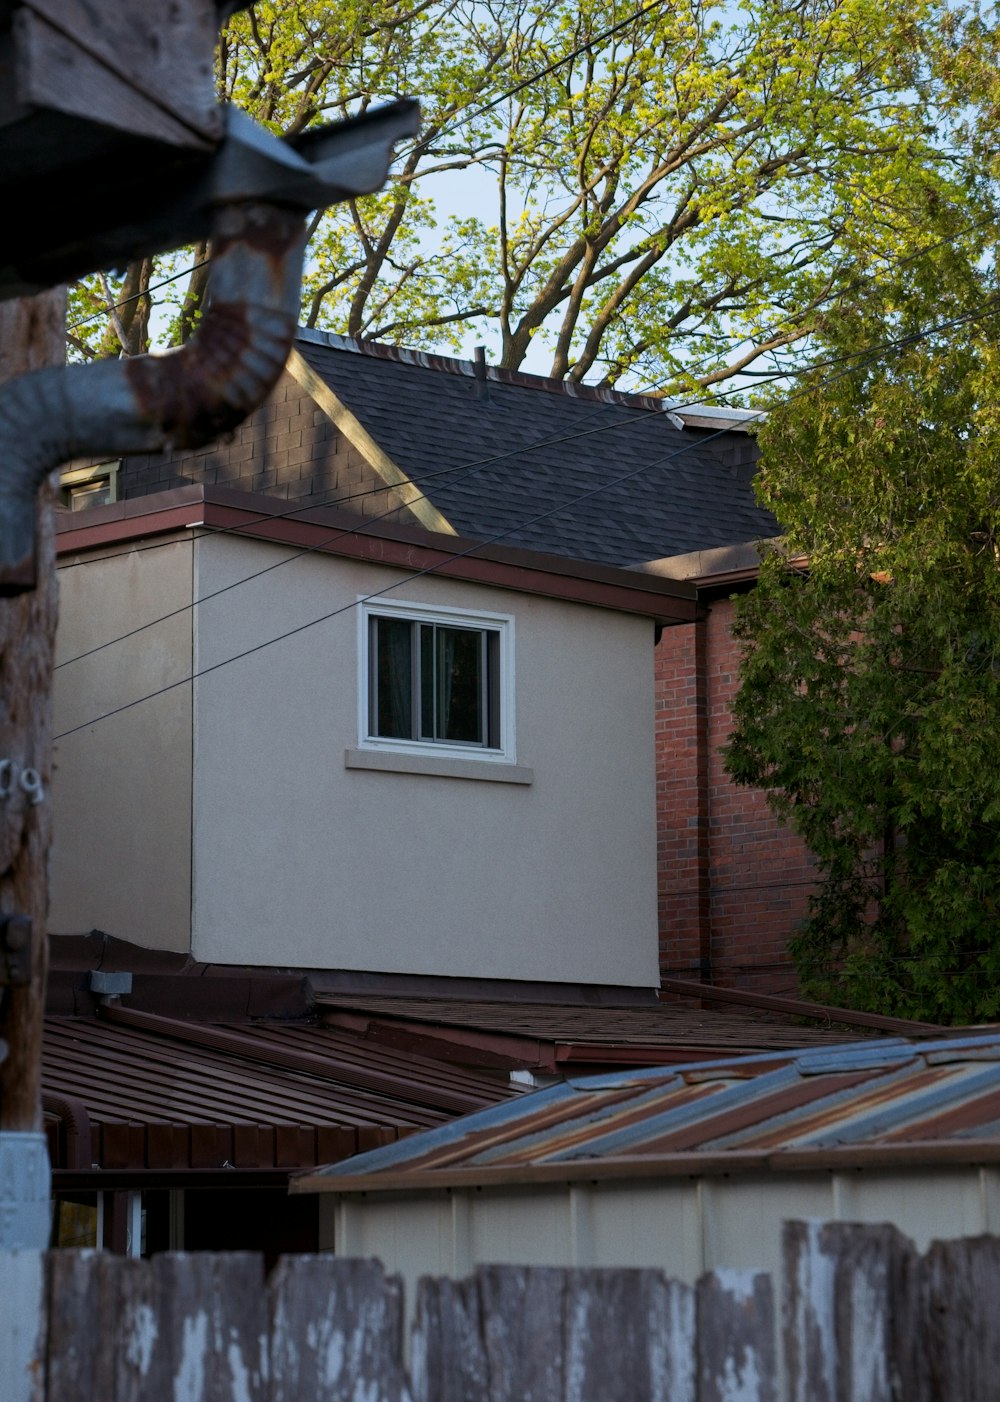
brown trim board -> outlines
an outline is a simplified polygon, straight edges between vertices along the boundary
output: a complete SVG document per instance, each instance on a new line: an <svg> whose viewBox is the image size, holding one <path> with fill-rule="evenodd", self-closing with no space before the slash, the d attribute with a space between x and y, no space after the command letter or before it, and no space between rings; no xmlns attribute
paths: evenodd
<svg viewBox="0 0 1000 1402"><path fill-rule="evenodd" d="M284 501L211 487L186 488L137 499L116 506L94 509L92 520L60 519L57 524L57 552L64 555L186 527L234 533L316 553L329 554L411 572L432 572L440 576L640 615L664 624L694 621L698 613L696 588L690 583L508 547L488 545L414 529L372 528L358 518L314 507L290 514Z"/></svg>

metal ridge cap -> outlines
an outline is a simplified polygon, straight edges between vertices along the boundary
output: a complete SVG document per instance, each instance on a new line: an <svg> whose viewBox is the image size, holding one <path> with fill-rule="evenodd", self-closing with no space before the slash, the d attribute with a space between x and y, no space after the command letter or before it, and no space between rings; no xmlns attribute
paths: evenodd
<svg viewBox="0 0 1000 1402"><path fill-rule="evenodd" d="M533 372L486 365L486 382L561 394L566 397L616 406L638 408L665 415L683 432L686 426L674 401L666 397L559 379ZM442 354L355 338L307 327L299 327L297 340L330 349L472 379L480 378L475 362ZM734 422L733 431L745 431L741 425Z"/></svg>

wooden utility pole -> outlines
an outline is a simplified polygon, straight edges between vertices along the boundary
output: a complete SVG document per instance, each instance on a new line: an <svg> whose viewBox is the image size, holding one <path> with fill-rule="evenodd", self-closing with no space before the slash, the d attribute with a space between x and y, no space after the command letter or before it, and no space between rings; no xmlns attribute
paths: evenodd
<svg viewBox="0 0 1000 1402"><path fill-rule="evenodd" d="M49 1172L41 1112L41 1041L46 965L47 866L50 841L51 679L57 607L50 489L35 490L61 462L75 457L203 446L256 408L277 381L294 338L307 214L326 203L373 192L386 181L394 143L419 129L418 105L405 99L305 135L302 152L215 103L212 55L221 20L251 0L173 0L168 24L157 7L132 6L125 20L118 0L0 0L7 25L0 25L0 181L12 216L0 224L0 300L0 338L0 383L17 380L0 395L0 774L0 1249L47 1244ZM211 236L215 248L211 300L196 334L176 356L67 367L30 378L25 373L61 364L64 358L65 298L61 292L22 295ZM51 217L52 190L58 190L65 218Z"/></svg>
<svg viewBox="0 0 1000 1402"><path fill-rule="evenodd" d="M0 1063L0 1245L45 1245L36 1239L47 1217L48 1169L41 1132L41 1041L47 957L46 932L48 856L51 838L50 784L52 736L52 674L57 598L51 488L39 493L38 588L16 597L0 599L0 1035L3 1057ZM65 294L59 289L34 297L0 303L0 383L24 372L65 360Z"/></svg>

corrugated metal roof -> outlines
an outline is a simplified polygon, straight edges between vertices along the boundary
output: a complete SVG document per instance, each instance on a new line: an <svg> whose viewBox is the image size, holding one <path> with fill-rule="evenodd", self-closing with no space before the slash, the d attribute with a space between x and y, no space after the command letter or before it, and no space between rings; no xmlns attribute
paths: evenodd
<svg viewBox="0 0 1000 1402"><path fill-rule="evenodd" d="M206 1026L120 1008L108 1008L103 1018L47 1018L43 1046L43 1097L49 1121L61 1124L55 1167L75 1169L292 1169L342 1158L424 1128L439 1125L468 1110L503 1101L517 1092L502 1080L362 1043L351 1035L312 1025Z"/></svg>
<svg viewBox="0 0 1000 1402"><path fill-rule="evenodd" d="M982 1035L920 1042L898 1039L810 1049L793 1058L780 1054L592 1077L567 1083L467 1117L448 1126L320 1171L297 1185L300 1190L416 1190L456 1183L531 1181L538 1178L621 1176L644 1177L663 1173L823 1167L833 1162L1000 1161L1000 1034L993 1030Z"/></svg>

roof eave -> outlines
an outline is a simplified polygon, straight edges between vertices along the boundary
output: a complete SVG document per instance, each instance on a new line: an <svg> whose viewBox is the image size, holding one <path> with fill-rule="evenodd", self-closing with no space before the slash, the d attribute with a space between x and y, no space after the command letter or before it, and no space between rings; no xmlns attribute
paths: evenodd
<svg viewBox="0 0 1000 1402"><path fill-rule="evenodd" d="M696 588L687 581L514 548L431 533L418 528L375 525L320 506L289 512L286 504L274 498L208 486L186 487L87 511L85 520L69 512L57 518L57 552L62 556L117 545L133 539L198 527L255 538L316 553L355 559L422 574L427 573L646 617L663 626L695 620L698 609Z"/></svg>
<svg viewBox="0 0 1000 1402"><path fill-rule="evenodd" d="M933 1167L973 1167L1000 1163L1000 1139L911 1141L778 1150L710 1151L530 1164L456 1168L436 1170L335 1174L307 1170L289 1180L291 1193L324 1193L347 1197L377 1193L416 1196L431 1192L480 1188L626 1180L639 1181L784 1172L824 1172L848 1170L918 1170Z"/></svg>

